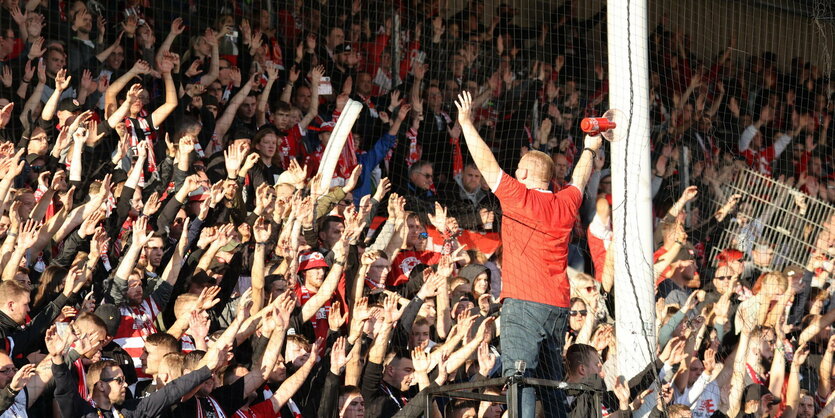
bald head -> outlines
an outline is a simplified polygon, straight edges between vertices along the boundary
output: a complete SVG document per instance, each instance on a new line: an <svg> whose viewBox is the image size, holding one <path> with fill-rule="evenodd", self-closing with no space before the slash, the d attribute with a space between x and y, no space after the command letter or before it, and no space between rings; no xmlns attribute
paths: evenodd
<svg viewBox="0 0 835 418"><path fill-rule="evenodd" d="M547 188L554 174L554 162L551 157L543 152L532 150L525 154L520 160L516 174L516 178L528 188Z"/></svg>

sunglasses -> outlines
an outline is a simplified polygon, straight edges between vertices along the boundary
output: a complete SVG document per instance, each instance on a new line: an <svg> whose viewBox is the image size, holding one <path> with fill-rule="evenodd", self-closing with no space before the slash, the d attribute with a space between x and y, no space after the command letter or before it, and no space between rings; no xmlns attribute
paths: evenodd
<svg viewBox="0 0 835 418"><path fill-rule="evenodd" d="M572 310L570 311L569 312L570 316L574 317L575 316L586 316L588 312L587 310L583 310L575 311L577 310Z"/></svg>
<svg viewBox="0 0 835 418"><path fill-rule="evenodd" d="M726 280L730 280L731 278L731 276L717 276L713 278L716 280L724 281Z"/></svg>
<svg viewBox="0 0 835 418"><path fill-rule="evenodd" d="M114 381L121 385L125 383L126 381L124 376L117 376L119 377L105 378L100 378L101 381L106 382L110 382Z"/></svg>

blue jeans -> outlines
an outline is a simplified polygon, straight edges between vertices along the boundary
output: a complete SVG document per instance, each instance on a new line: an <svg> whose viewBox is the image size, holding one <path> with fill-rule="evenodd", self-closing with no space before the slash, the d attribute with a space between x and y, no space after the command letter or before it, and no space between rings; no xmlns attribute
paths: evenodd
<svg viewBox="0 0 835 418"><path fill-rule="evenodd" d="M562 380L563 376L562 354L568 317L568 309L534 302L511 299L505 299L501 312L501 341L503 377L515 375L517 360L523 360L526 364L525 376L553 380ZM545 417L566 417L564 393L555 389L545 388L524 387L521 392L520 418L533 418L535 414L536 395L538 395L543 407Z"/></svg>

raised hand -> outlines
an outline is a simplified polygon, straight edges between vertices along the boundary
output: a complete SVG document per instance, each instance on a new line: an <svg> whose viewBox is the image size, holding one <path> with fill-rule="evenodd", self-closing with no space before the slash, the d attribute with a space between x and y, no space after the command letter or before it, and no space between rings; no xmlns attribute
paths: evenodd
<svg viewBox="0 0 835 418"><path fill-rule="evenodd" d="M263 243L268 241L271 235L272 229L271 223L267 221L265 217L259 217L253 226L253 237L257 243Z"/></svg>
<svg viewBox="0 0 835 418"><path fill-rule="evenodd" d="M194 151L196 142L196 138L189 135L181 137L178 143L178 150L181 156L181 158L185 158Z"/></svg>
<svg viewBox="0 0 835 418"><path fill-rule="evenodd" d="M461 125L468 124L472 124L471 116L472 98L469 92L465 90L458 95L458 100L454 102L458 110L458 120Z"/></svg>
<svg viewBox="0 0 835 418"><path fill-rule="evenodd" d="M4 66L2 72L0 72L0 81L6 88L10 88L11 87L13 83L13 79L11 70L10 66Z"/></svg>
<svg viewBox="0 0 835 418"><path fill-rule="evenodd" d="M177 36L183 33L185 29L185 25L183 23L183 19L180 17L176 17L172 22L170 32L173 35Z"/></svg>
<svg viewBox="0 0 835 418"><path fill-rule="evenodd" d="M124 32L131 36L135 35L137 29L139 24L138 19L135 15L129 15L121 24L122 28Z"/></svg>
<svg viewBox="0 0 835 418"><path fill-rule="evenodd" d="M347 193L353 191L356 187L358 183L360 176L362 172L362 165L358 164L353 170L351 174L348 179L347 178L344 187L343 185L343 190Z"/></svg>
<svg viewBox="0 0 835 418"><path fill-rule="evenodd" d="M143 60L138 60L134 65L131 70L134 74L141 75L145 75L151 73L151 68L148 62Z"/></svg>
<svg viewBox="0 0 835 418"><path fill-rule="evenodd" d="M64 91L69 88L71 79L72 77L67 75L67 69L60 69L57 73L55 77L55 85L57 90Z"/></svg>
<svg viewBox="0 0 835 418"><path fill-rule="evenodd" d="M27 249L34 245L37 240L37 237L40 230L41 224L30 219L23 226L19 233L17 244L19 248Z"/></svg>
<svg viewBox="0 0 835 418"><path fill-rule="evenodd" d="M439 203L437 201L435 204L435 214L428 214L429 219L435 228L437 229L439 233L444 234L447 229L447 209Z"/></svg>
<svg viewBox="0 0 835 418"><path fill-rule="evenodd" d="M695 199L698 194L698 187L696 186L690 186L685 189L680 198L680 200L686 203Z"/></svg>
<svg viewBox="0 0 835 418"><path fill-rule="evenodd" d="M496 355L491 351L488 342L482 342L478 348L477 354L479 370L479 374L486 377L489 376L495 365L496 361Z"/></svg>
<svg viewBox="0 0 835 418"><path fill-rule="evenodd" d="M179 57L177 55L170 52L163 52L161 59L157 63L159 70L164 74L171 73L179 61Z"/></svg>
<svg viewBox="0 0 835 418"><path fill-rule="evenodd" d="M373 198L378 202L382 202L386 194L390 193L391 187L391 181L386 177L381 179L374 194Z"/></svg>
<svg viewBox="0 0 835 418"><path fill-rule="evenodd" d="M194 309L199 310L205 311L210 309L220 302L220 299L216 297L220 292L221 288L218 286L211 286L202 290L195 304Z"/></svg>
<svg viewBox="0 0 835 418"><path fill-rule="evenodd" d="M134 225L132 236L132 245L136 245L139 248L144 247L153 235L153 230L148 231L148 218L144 216L140 216L137 220Z"/></svg>
<svg viewBox="0 0 835 418"><path fill-rule="evenodd" d="M143 90L142 85L138 83L132 85L127 93L127 100L132 103L141 99L141 94Z"/></svg>
<svg viewBox="0 0 835 418"><path fill-rule="evenodd" d="M87 237L95 234L97 226L105 217L106 215L105 209L102 208L96 211L90 216L84 220L79 230L79 235L83 237Z"/></svg>
<svg viewBox="0 0 835 418"><path fill-rule="evenodd" d="M328 319L329 327L331 331L338 331L340 327L344 324L348 316L348 312L342 313L340 301L334 301L330 308L328 315Z"/></svg>
<svg viewBox="0 0 835 418"><path fill-rule="evenodd" d="M346 353L346 337L339 337L331 348L330 357L331 372L337 376L341 374L345 366L351 358L350 353Z"/></svg>
<svg viewBox="0 0 835 418"><path fill-rule="evenodd" d="M416 347L411 351L411 356L413 364L414 372L418 374L426 374L430 371L431 363L429 354L427 354L423 347Z"/></svg>
<svg viewBox="0 0 835 418"><path fill-rule="evenodd" d="M389 296L384 300L383 307L383 320L385 324L393 324L399 320L402 314L402 311L398 309L398 297L394 296Z"/></svg>
<svg viewBox="0 0 835 418"><path fill-rule="evenodd" d="M14 101L4 106L0 112L0 128L5 127L12 118L12 111L14 107Z"/></svg>
<svg viewBox="0 0 835 418"><path fill-rule="evenodd" d="M241 165L242 161L245 156L241 149L235 146L231 146L226 150L224 152L224 159L228 176L231 178L236 178Z"/></svg>
<svg viewBox="0 0 835 418"><path fill-rule="evenodd" d="M311 76L311 82L316 85L318 85L325 73L325 67L320 65L315 67L311 70L310 78Z"/></svg>
<svg viewBox="0 0 835 418"><path fill-rule="evenodd" d="M142 214L147 217L151 216L157 212L161 208L162 202L159 198L159 192L153 192L149 197L143 208Z"/></svg>
<svg viewBox="0 0 835 418"><path fill-rule="evenodd" d="M201 310L193 310L190 315L188 333L196 340L205 339L208 335L210 327L210 322L207 314Z"/></svg>
<svg viewBox="0 0 835 418"><path fill-rule="evenodd" d="M22 390L28 383L33 376L37 373L36 369L37 365L33 363L31 363L24 366L16 372L11 382L10 387L11 390L16 392Z"/></svg>

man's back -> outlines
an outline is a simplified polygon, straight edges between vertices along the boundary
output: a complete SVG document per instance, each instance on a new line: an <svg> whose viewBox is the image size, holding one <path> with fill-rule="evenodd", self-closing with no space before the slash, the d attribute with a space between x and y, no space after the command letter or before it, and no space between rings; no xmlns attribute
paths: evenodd
<svg viewBox="0 0 835 418"><path fill-rule="evenodd" d="M582 200L582 194L577 187L569 187L555 194L548 191L527 189L523 184L504 172L495 193L501 202L503 214L502 240L505 254L512 254L512 257L503 256L503 284L501 297L531 301L555 306L568 307L569 299L569 283L565 272L567 260L567 248L572 227Z"/></svg>

